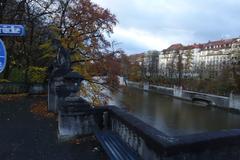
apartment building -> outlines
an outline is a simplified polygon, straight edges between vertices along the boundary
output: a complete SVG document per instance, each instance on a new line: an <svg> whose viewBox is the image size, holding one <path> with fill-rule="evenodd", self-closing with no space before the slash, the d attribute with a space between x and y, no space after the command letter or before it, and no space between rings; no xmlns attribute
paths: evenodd
<svg viewBox="0 0 240 160"><path fill-rule="evenodd" d="M181 68L182 74L185 77L194 77L203 76L213 78L219 75L224 68L229 66L234 63L238 63L240 59L239 54L240 56L240 38L234 38L232 39L227 39L215 41L210 41L206 43L200 44L196 44L185 46L181 44L174 44L160 52L159 55L158 74L162 76L172 77L174 78Z"/></svg>

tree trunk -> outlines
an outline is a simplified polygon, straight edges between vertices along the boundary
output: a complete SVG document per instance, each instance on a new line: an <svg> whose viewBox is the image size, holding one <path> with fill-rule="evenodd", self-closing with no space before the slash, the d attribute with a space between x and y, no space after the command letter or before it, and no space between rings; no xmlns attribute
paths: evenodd
<svg viewBox="0 0 240 160"><path fill-rule="evenodd" d="M4 11L4 10L6 6L7 0L1 0L0 9L0 23L3 23Z"/></svg>
<svg viewBox="0 0 240 160"><path fill-rule="evenodd" d="M34 23L32 20L31 25L30 33L29 36L30 34L29 43L29 48L27 52L25 53L27 53L26 58L26 62L25 77L25 83L28 83L29 81L29 75L28 75L30 64L30 56L32 52L33 41L34 31L34 26L35 28Z"/></svg>

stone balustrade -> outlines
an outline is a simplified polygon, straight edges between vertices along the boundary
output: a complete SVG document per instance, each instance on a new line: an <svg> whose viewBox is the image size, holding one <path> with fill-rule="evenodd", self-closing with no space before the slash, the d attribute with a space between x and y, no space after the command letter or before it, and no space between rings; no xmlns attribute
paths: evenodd
<svg viewBox="0 0 240 160"><path fill-rule="evenodd" d="M155 160L159 159L170 160L176 159L185 160L220 159L237 159L240 155L240 130L236 129L214 132L209 132L197 134L174 137L171 137L159 131L140 120L132 115L126 111L121 109L114 106L108 106L103 109L99 108L95 109L94 113L98 115L102 121L98 121L98 123L101 122L104 129L110 130L116 133L131 147L144 159L148 159Z"/></svg>

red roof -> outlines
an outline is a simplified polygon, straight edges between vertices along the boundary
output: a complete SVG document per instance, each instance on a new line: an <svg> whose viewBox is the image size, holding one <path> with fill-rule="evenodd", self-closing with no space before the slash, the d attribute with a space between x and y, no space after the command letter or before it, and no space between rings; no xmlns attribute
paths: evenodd
<svg viewBox="0 0 240 160"><path fill-rule="evenodd" d="M184 45L183 50L195 49L196 48L202 49L203 45L201 44L194 44L192 45L185 46Z"/></svg>
<svg viewBox="0 0 240 160"><path fill-rule="evenodd" d="M209 47L213 48L211 47L215 46L218 46L222 48L225 48L226 46L226 45L230 45L235 42L236 42L236 38L232 38L234 39L229 39L214 41L210 41L207 43L203 44L204 48ZM231 46L227 46L229 47Z"/></svg>
<svg viewBox="0 0 240 160"><path fill-rule="evenodd" d="M181 44L174 44L172 45L166 49L162 51L178 50L186 50L198 48L202 48L203 45L201 44L196 44L185 46L184 46Z"/></svg>
<svg viewBox="0 0 240 160"><path fill-rule="evenodd" d="M183 48L183 45L179 43L178 44L174 44L167 48L166 50L179 50Z"/></svg>
<svg viewBox="0 0 240 160"><path fill-rule="evenodd" d="M184 46L181 44L180 43L171 45L171 46L164 50L163 51L163 52L177 50L186 50L198 48L201 49L212 49L217 48L215 49L224 48L231 47L231 44L237 42L237 38L233 38L231 39L220 40L214 41L210 41L207 43L200 44L196 44Z"/></svg>

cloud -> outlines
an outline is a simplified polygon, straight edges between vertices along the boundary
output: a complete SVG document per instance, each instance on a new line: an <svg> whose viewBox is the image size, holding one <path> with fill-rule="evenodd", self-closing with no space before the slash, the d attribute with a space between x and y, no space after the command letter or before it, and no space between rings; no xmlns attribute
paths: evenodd
<svg viewBox="0 0 240 160"><path fill-rule="evenodd" d="M132 41L141 46L143 47L141 48L156 49L160 49L168 46L168 44L163 40L159 37L155 35L150 32L148 32L144 30L140 30L136 28L126 28L116 27L114 30L115 34L114 35L115 38L121 38L122 40L127 39L128 41ZM122 43L124 43L123 41Z"/></svg>
<svg viewBox="0 0 240 160"><path fill-rule="evenodd" d="M222 39L220 38L238 37L240 34L240 22L238 16L240 13L240 1L236 0L229 0L225 1L219 0L210 0L206 1L200 0L92 0L96 3L105 8L109 8L117 17L119 21L112 39L122 42L122 48L129 53L139 52L139 50L143 50L156 49L160 50L173 43L179 43L188 44L201 42L205 42L209 40Z"/></svg>
<svg viewBox="0 0 240 160"><path fill-rule="evenodd" d="M136 28L123 28L118 26L114 29L114 33L113 38L119 41L124 48L129 52L128 48L132 47L128 45L133 45L134 43L136 48L137 46L142 49L142 53L145 50L161 50L165 48L166 48L173 43L176 43L180 41L179 37L185 37L183 36L187 35L189 36L184 38L187 39L190 35L194 34L184 30L170 29L165 28L160 31L156 33L148 32L147 30L143 30ZM163 38L167 36L169 37L167 38ZM131 52L134 52L132 48Z"/></svg>

